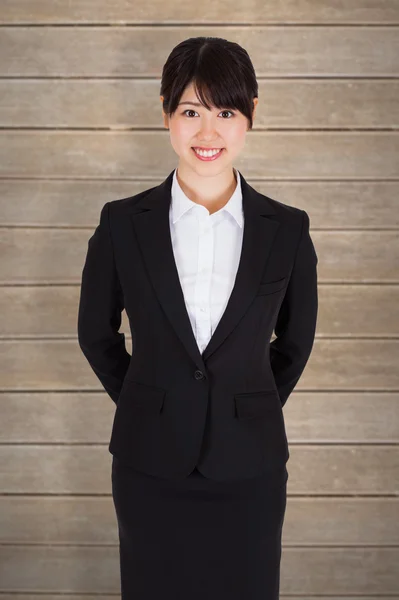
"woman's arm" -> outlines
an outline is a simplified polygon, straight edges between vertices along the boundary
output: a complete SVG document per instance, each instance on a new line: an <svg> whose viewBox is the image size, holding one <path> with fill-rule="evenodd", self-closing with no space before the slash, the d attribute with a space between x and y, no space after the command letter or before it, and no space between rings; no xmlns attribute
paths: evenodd
<svg viewBox="0 0 399 600"><path fill-rule="evenodd" d="M113 401L117 403L118 398L131 357L125 346L125 335L119 332L121 321L121 314L124 307L123 295L115 264L109 224L109 201L101 209L100 222L88 243L88 250L82 274L82 278L78 316L78 338L80 347L98 378Z"/></svg>
<svg viewBox="0 0 399 600"><path fill-rule="evenodd" d="M309 215L303 210L302 231L290 280L280 309L275 328L276 339L270 343L270 355L271 365L280 397L281 404L284 405L299 379L305 367L311 352L315 335L318 307L317 276L317 268L318 258L309 233Z"/></svg>

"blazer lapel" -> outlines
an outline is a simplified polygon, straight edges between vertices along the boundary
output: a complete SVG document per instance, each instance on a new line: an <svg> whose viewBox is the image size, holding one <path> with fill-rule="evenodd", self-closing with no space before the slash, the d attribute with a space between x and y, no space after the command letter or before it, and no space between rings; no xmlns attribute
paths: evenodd
<svg viewBox="0 0 399 600"><path fill-rule="evenodd" d="M205 370L205 362L210 356L223 342L232 331L246 311L256 295L279 224L273 217L275 210L266 198L249 185L240 172L243 197L244 223L242 250L234 285L225 310L207 346L201 356L190 322L174 256L169 223L169 211L171 199L171 189L174 170L164 181L135 204L135 212L130 215L146 267L161 306L189 355L197 366Z"/></svg>

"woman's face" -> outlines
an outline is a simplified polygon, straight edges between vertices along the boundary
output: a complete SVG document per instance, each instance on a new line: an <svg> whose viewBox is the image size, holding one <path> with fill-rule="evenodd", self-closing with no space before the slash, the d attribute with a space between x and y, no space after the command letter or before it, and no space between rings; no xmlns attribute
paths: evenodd
<svg viewBox="0 0 399 600"><path fill-rule="evenodd" d="M180 164L185 163L200 174L210 173L215 174L231 165L244 147L248 123L247 118L237 110L219 109L212 107L210 111L200 104L192 84L185 89L176 111L171 118L163 112L165 128L169 128L171 144L180 159ZM194 151L193 147L207 149L223 149L219 156L213 160L201 160ZM254 98L255 107L259 99Z"/></svg>

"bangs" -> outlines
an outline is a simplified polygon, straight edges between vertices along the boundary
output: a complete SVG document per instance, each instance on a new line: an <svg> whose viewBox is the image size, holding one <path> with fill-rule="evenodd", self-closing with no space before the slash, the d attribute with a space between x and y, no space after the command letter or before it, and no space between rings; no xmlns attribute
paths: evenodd
<svg viewBox="0 0 399 600"><path fill-rule="evenodd" d="M195 92L200 102L209 110L213 107L220 109L225 108L235 109L244 112L248 104L248 96L247 91L243 85L238 80L233 71L231 71L220 65L211 57L211 60L202 62L197 70L197 72L189 83L193 84Z"/></svg>

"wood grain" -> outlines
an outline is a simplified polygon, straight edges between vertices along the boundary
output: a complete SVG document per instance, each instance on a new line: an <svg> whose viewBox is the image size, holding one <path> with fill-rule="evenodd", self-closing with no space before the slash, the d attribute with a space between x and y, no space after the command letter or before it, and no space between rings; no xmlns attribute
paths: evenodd
<svg viewBox="0 0 399 600"><path fill-rule="evenodd" d="M290 456L287 467L289 474L289 490L291 494L334 496L345 494L360 496L377 494L395 496L399 493L399 446L394 444L375 445L349 444L293 444L290 448ZM48 445L32 444L17 444L0 446L0 471L2 483L2 492L8 494L89 494L93 495L110 493L110 470L112 457L106 444L75 445L55 444Z"/></svg>
<svg viewBox="0 0 399 600"><path fill-rule="evenodd" d="M333 23L374 24L383 23L390 24L399 23L399 9L396 0L387 0L371 4L365 0L359 0L355 5L342 3L337 4L318 0L297 0L295 4L265 0L256 0L250 4L221 0L216 3L211 0L204 0L201 4L201 13L195 3L184 3L180 5L160 0L154 0L150 3L143 0L135 0L134 4L121 0L110 2L106 0L70 0L66 3L56 4L56 10L51 0L3 0L0 23L21 23L32 24L55 23L88 23L113 25L121 23L145 24L201 22L207 24L244 23L256 25L263 23L276 23L281 24L300 23L329 24Z"/></svg>
<svg viewBox="0 0 399 600"><path fill-rule="evenodd" d="M304 391L295 389L284 408L284 416L289 444L323 443L388 444L395 444L399 438L399 419L398 415L399 393L370 391L353 392L326 391L328 392ZM5 391L1 396L2 428L0 432L0 444L36 443L41 444L106 444L109 439L115 406L104 391L92 392L81 392L73 390L61 392L42 391L32 392Z"/></svg>
<svg viewBox="0 0 399 600"><path fill-rule="evenodd" d="M102 76L117 77L158 77L172 48L185 38L209 35L209 28L195 24L189 27L169 25L165 22L161 27L139 26L82 26L78 28L60 25L56 27L3 26L0 41L0 74L7 76L30 77L64 77L68 76L91 77ZM212 27L212 36L227 38L242 45L249 54L258 77L350 76L377 77L397 76L399 71L397 27L393 26L334 26L322 24L314 27L295 25L283 27L276 25L255 25L248 27L229 25Z"/></svg>
<svg viewBox="0 0 399 600"><path fill-rule="evenodd" d="M17 284L80 284L82 271L87 251L87 243L94 231L47 228L49 229L8 228L1 231L1 240L3 261L0 265L0 282L8 285ZM399 237L396 231L328 231L312 231L312 238L319 259L318 268L319 283L345 283L352 284L359 283L390 284L399 282L399 273L397 267L399 263Z"/></svg>
<svg viewBox="0 0 399 600"><path fill-rule="evenodd" d="M284 547L297 546L369 547L377 545L383 547L397 546L399 532L399 499L390 497L366 497L354 498L349 495L338 497L326 497L294 495L295 489L289 478L288 499L283 534L283 543ZM101 545L118 544L118 538L116 518L111 492L109 491L102 496L46 495L25 496L21 494L0 497L0 544L41 544L66 545L70 544L78 546L85 544Z"/></svg>
<svg viewBox="0 0 399 600"><path fill-rule="evenodd" d="M0 548L0 567L1 587L3 592L15 590L22 592L40 590L45 593L87 593L116 594L119 589L118 546L19 546L7 545ZM397 566L399 559L399 550L395 548L299 548L284 548L281 566L281 592L285 594L298 594L307 596L320 595L327 589L331 595L347 594L354 595L372 594L377 597L396 594L399 584ZM25 568L21 569L21 565L34 565L34 568Z"/></svg>
<svg viewBox="0 0 399 600"><path fill-rule="evenodd" d="M377 338L382 336L386 338L395 338L399 336L399 284L367 284L358 283L329 284L320 282L318 287L319 301L319 309L316 336L324 338L339 337ZM37 284L0 286L0 314L8 316L0 321L0 338L40 337L52 337L75 336L77 329L77 310L80 293L80 284L60 285L53 283L41 286ZM121 330L127 337L131 336L129 324L125 310L123 311ZM358 306L359 293L362 298L362 311ZM15 264L20 264L16 258Z"/></svg>
<svg viewBox="0 0 399 600"><path fill-rule="evenodd" d="M7 127L56 128L96 128L136 130L143 128L160 130L163 126L161 105L159 95L159 81L155 79L8 79L0 80L0 124ZM310 78L297 80L271 78L259 81L259 100L253 130L315 129L332 130L337 129L388 128L399 124L399 108L397 100L399 93L399 81L390 79L364 80L354 78L342 79L320 79ZM126 102L130 98L134 98L134 102Z"/></svg>
<svg viewBox="0 0 399 600"><path fill-rule="evenodd" d="M69 179L92 178L102 179L117 178L133 179L138 178L164 179L176 166L176 155L171 145L168 131L99 131L45 131L3 130L0 134L0 177L25 178ZM399 168L399 137L396 133L376 131L370 132L340 132L336 131L258 132L248 132L245 151L235 162L235 166L248 178L310 179L321 180L369 179L382 180L398 177Z"/></svg>
<svg viewBox="0 0 399 600"><path fill-rule="evenodd" d="M94 229L98 222L101 209L105 202L132 196L161 183L169 172L166 168L160 176L154 179L150 175L148 180L136 179L66 179L61 180L25 178L21 179L0 179L0 211L3 227L29 227L33 226L56 227L85 227ZM321 180L301 181L290 179L290 175L287 171L283 179L268 179L268 172L264 170L259 176L265 179L247 177L246 171L242 171L248 182L259 192L288 205L298 207L307 211L311 220L311 230L320 229L334 230L351 229L364 231L378 229L399 229L398 199L399 195L399 181L327 181Z"/></svg>
<svg viewBox="0 0 399 600"><path fill-rule="evenodd" d="M399 339L352 339L348 338L330 339L316 338L314 344L313 351L296 389L313 391L330 390L353 391L395 391L399 389L399 372L397 368L397 360L399 349ZM83 355L76 339L42 339L3 340L0 344L0 359L3 369L1 388L6 391L37 391L41 390L50 391L82 390L91 391L100 389L101 385ZM132 352L131 339L126 339L126 346L130 354Z"/></svg>

